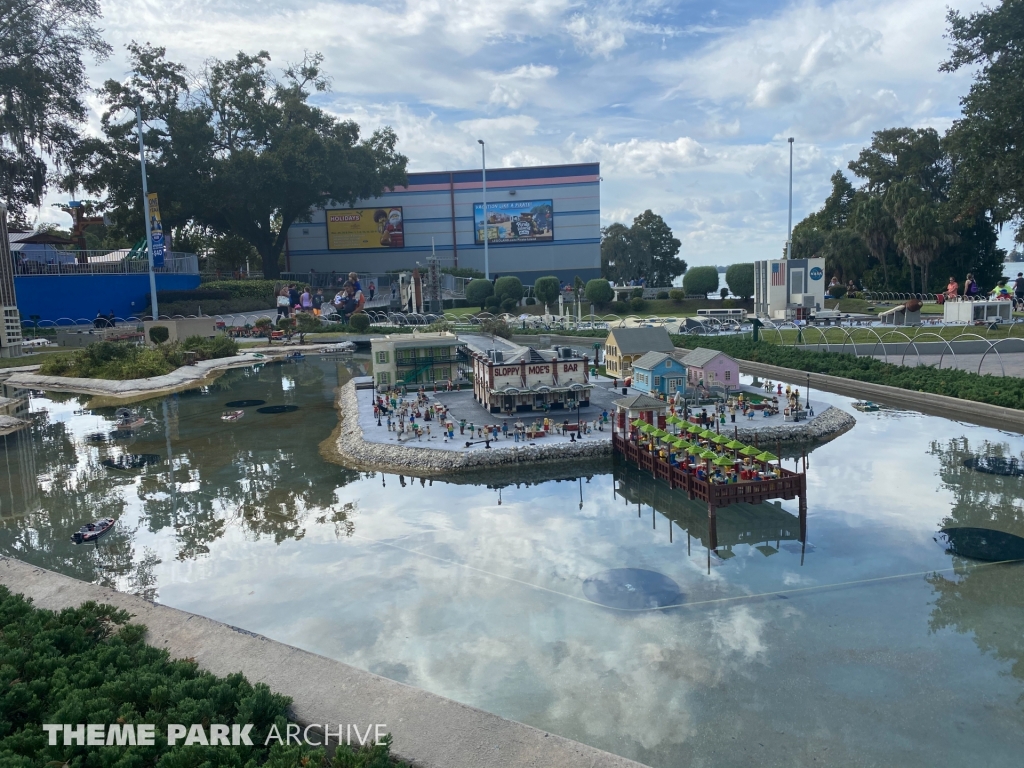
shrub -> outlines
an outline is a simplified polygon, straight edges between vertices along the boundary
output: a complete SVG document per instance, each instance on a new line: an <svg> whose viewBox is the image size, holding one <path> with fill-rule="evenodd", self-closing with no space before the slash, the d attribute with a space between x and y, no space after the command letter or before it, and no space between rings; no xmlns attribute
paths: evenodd
<svg viewBox="0 0 1024 768"><path fill-rule="evenodd" d="M294 329L295 325L295 320L290 317L278 317L276 323L277 330L288 332Z"/></svg>
<svg viewBox="0 0 1024 768"><path fill-rule="evenodd" d="M497 297L492 295L487 297L485 301L484 308L488 311L492 312L497 312L500 308L500 303Z"/></svg>
<svg viewBox="0 0 1024 768"><path fill-rule="evenodd" d="M829 287L828 291L830 296L835 299L840 299L844 297L847 293L847 287L844 285L838 284Z"/></svg>
<svg viewBox="0 0 1024 768"><path fill-rule="evenodd" d="M466 300L473 305L479 305L483 310L486 306L487 299L494 295L494 286L489 280L483 279L473 279L466 285Z"/></svg>
<svg viewBox="0 0 1024 768"><path fill-rule="evenodd" d="M686 291L679 289L674 289L669 292L669 297L672 301L677 303L681 302L685 299L686 295Z"/></svg>
<svg viewBox="0 0 1024 768"><path fill-rule="evenodd" d="M165 326L152 326L149 330L149 338L152 343L159 345L165 342L169 339L169 329Z"/></svg>
<svg viewBox="0 0 1024 768"><path fill-rule="evenodd" d="M506 276L496 279L494 286L494 294L499 300L503 306L506 301L513 300L517 305L524 295L524 289L521 281L518 277L512 276Z"/></svg>
<svg viewBox="0 0 1024 768"><path fill-rule="evenodd" d="M181 350L195 352L199 360L216 359L238 355L238 346L237 342L223 335L219 335L212 338L197 336L187 337L180 345Z"/></svg>
<svg viewBox="0 0 1024 768"><path fill-rule="evenodd" d="M560 291L560 282L558 278L554 276L546 276L538 279L534 285L534 292L539 302L546 306L557 304L558 298Z"/></svg>
<svg viewBox="0 0 1024 768"><path fill-rule="evenodd" d="M729 289L726 287L722 287L719 291L720 298L723 300L727 298L729 294Z"/></svg>
<svg viewBox="0 0 1024 768"><path fill-rule="evenodd" d="M533 297L531 296L532 297L527 297L525 300L525 304L528 306L533 306L537 304L537 300Z"/></svg>
<svg viewBox="0 0 1024 768"><path fill-rule="evenodd" d="M642 312L646 310L647 304L646 300L641 297L634 297L630 299L629 306L630 310L636 313Z"/></svg>
<svg viewBox="0 0 1024 768"><path fill-rule="evenodd" d="M511 298L507 298L501 301L500 308L503 312L510 313L510 314L514 313L518 306L518 301Z"/></svg>
<svg viewBox="0 0 1024 768"><path fill-rule="evenodd" d="M642 287L636 287L631 292L631 298L643 298L643 294L644 292Z"/></svg>
<svg viewBox="0 0 1024 768"><path fill-rule="evenodd" d="M230 298L237 299L259 299L265 303L264 307L274 306L274 297L279 290L280 283L272 280L225 280L223 281L213 281L203 284L202 290L214 290L223 291L229 294Z"/></svg>
<svg viewBox="0 0 1024 768"><path fill-rule="evenodd" d="M668 291L661 291L656 294L656 299L661 300L667 300L671 297Z"/></svg>
<svg viewBox="0 0 1024 768"><path fill-rule="evenodd" d="M725 276L726 282L733 295L745 301L751 297L754 293L754 264L748 262L730 265L727 269Z"/></svg>
<svg viewBox="0 0 1024 768"><path fill-rule="evenodd" d="M719 276L716 268L711 266L693 267L686 271L683 280L683 289L687 295L701 295L706 296L718 289Z"/></svg>
<svg viewBox="0 0 1024 768"><path fill-rule="evenodd" d="M365 333L370 327L370 317L361 311L351 316L348 322L351 329L356 332L361 333Z"/></svg>
<svg viewBox="0 0 1024 768"><path fill-rule="evenodd" d="M584 293L588 301L594 304L601 306L608 304L614 297L614 292L606 279L592 279L586 283Z"/></svg>
<svg viewBox="0 0 1024 768"><path fill-rule="evenodd" d="M481 330L486 334L507 339L511 339L512 335L512 330L507 323L498 318L488 318L481 323Z"/></svg>

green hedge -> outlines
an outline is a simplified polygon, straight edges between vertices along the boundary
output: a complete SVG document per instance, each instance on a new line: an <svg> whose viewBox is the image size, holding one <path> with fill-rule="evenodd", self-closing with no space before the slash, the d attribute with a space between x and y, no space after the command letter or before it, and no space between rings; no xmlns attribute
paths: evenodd
<svg viewBox="0 0 1024 768"><path fill-rule="evenodd" d="M825 374L910 390L956 397L961 399L1018 409L1024 408L1024 379L1012 376L1000 377L972 373L956 369L938 369L927 366L908 367L883 362L871 357L803 350L762 341L756 343L749 339L721 337L702 337L698 340L688 336L673 336L676 346L699 346L720 350L735 358L779 366L808 372Z"/></svg>
<svg viewBox="0 0 1024 768"><path fill-rule="evenodd" d="M195 301L199 302L206 301L223 300L232 298L232 294L225 290L201 288L192 290L170 290L157 292L157 299L160 304L187 301Z"/></svg>
<svg viewBox="0 0 1024 768"><path fill-rule="evenodd" d="M389 759L390 743L358 751L339 748L333 760L326 759L322 751L306 747L263 746L272 725L285 735L290 698L274 693L264 684L251 685L241 673L220 677L200 670L193 660L171 660L167 651L144 644L145 626L128 623L129 613L92 602L57 613L33 607L28 600L0 585L0 764L6 768L35 768L39 766L84 766L103 768L142 766L225 768L281 768L299 766L345 768L400 768ZM154 746L63 746L49 746L43 723L155 724ZM167 724L252 724L251 746L167 746Z"/></svg>
<svg viewBox="0 0 1024 768"><path fill-rule="evenodd" d="M227 292L232 299L251 298L264 300L272 302L268 306L273 306L277 287L283 284L279 281L267 280L224 280L220 281L211 281L202 285L203 290L215 290Z"/></svg>
<svg viewBox="0 0 1024 768"><path fill-rule="evenodd" d="M45 375L114 380L125 380L163 375L183 365L185 361L184 352L195 352L198 360L218 359L238 354L238 346L235 341L224 336L217 336L212 339L193 336L179 342L162 344L156 349L125 342L97 342L70 353L51 355L40 365L40 373Z"/></svg>

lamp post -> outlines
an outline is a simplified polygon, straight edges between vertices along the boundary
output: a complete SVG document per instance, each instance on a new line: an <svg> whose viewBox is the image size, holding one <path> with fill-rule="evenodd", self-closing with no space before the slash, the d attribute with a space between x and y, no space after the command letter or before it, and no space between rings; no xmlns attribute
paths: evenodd
<svg viewBox="0 0 1024 768"><path fill-rule="evenodd" d="M141 110L141 104L136 104L136 112L138 127L139 147L142 182L143 200L142 200L147 242L148 263L152 313L152 318L155 322L159 317L157 294L154 270L154 262L151 225L148 204L148 189L145 158L145 151Z"/></svg>
<svg viewBox="0 0 1024 768"><path fill-rule="evenodd" d="M481 145L482 165L482 202L483 224L484 265L485 279L490 279L489 266L488 244L489 238L486 204L486 166L485 143L482 139L477 141Z"/></svg>
<svg viewBox="0 0 1024 768"><path fill-rule="evenodd" d="M788 232L786 244L786 258L789 259L792 257L791 251L792 245L792 208L793 194L792 190L793 170L793 149L794 137L788 137L790 159L789 178L789 200L788 223Z"/></svg>
<svg viewBox="0 0 1024 768"><path fill-rule="evenodd" d="M810 380L810 374L808 371L807 375L806 392L806 404L809 414L811 413L810 388L811 387Z"/></svg>

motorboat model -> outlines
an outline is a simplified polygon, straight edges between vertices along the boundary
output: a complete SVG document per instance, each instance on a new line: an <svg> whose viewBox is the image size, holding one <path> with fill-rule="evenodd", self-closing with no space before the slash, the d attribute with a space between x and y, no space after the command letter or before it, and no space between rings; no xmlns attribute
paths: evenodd
<svg viewBox="0 0 1024 768"><path fill-rule="evenodd" d="M106 517L85 525L72 535L72 540L76 543L82 543L96 540L111 529L116 521L112 518Z"/></svg>

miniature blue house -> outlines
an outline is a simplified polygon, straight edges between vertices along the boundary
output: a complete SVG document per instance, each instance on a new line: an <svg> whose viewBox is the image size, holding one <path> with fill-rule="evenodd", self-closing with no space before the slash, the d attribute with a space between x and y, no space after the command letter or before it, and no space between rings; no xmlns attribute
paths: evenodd
<svg viewBox="0 0 1024 768"><path fill-rule="evenodd" d="M645 354L633 362L632 387L641 392L653 395L674 395L677 391L686 387L686 367L677 359L666 353L652 351Z"/></svg>

